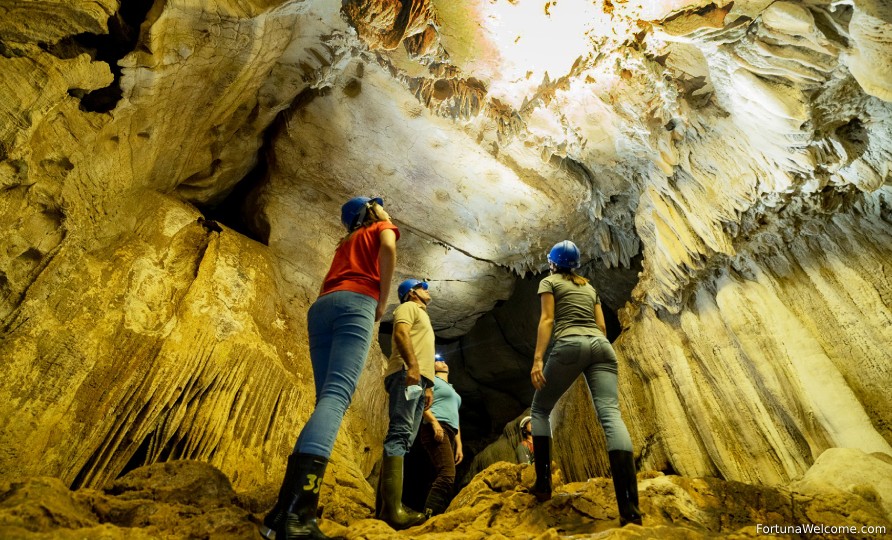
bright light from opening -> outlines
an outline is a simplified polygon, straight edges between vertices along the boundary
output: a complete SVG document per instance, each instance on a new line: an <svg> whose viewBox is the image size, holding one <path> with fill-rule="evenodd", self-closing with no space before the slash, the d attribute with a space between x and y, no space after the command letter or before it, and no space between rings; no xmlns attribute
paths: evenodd
<svg viewBox="0 0 892 540"><path fill-rule="evenodd" d="M603 37L622 40L636 31L633 18L615 17L603 12L601 4L577 0L538 1L520 0L514 3L503 0L482 6L483 14L481 21L499 52L499 76L492 81L490 94L518 108L524 97L532 95L547 74L552 81L568 74L578 58L588 59L596 49L596 43Z"/></svg>

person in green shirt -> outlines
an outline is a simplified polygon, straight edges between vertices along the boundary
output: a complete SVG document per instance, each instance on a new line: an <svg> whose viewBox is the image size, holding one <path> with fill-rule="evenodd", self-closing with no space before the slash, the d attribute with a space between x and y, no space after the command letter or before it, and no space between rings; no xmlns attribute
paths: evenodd
<svg viewBox="0 0 892 540"><path fill-rule="evenodd" d="M433 391L433 403L430 409L423 411L424 422L420 432L421 441L434 467L436 474L425 503L425 514L431 516L443 513L452 498L456 473L456 466L463 460L463 452L459 422L459 410L461 403L461 397L448 381L449 369L448 364L440 359L435 362L435 375Z"/></svg>
<svg viewBox="0 0 892 540"><path fill-rule="evenodd" d="M599 420L604 430L620 517L620 526L630 523L642 524L642 516L638 506L637 483L631 438L619 411L618 388L618 362L606 335L606 327L598 294L585 278L573 271L580 266L580 252L573 242L566 240L555 245L547 255L551 274L540 282L538 291L541 307L531 378L535 391L531 408L536 477L533 493L540 501L551 499L551 435L550 414L556 403L581 373L585 375ZM552 339L554 343L546 364L543 357Z"/></svg>

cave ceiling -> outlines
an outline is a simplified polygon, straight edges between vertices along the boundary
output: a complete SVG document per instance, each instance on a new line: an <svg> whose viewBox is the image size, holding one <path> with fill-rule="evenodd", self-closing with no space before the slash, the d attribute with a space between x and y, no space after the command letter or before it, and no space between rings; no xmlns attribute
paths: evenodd
<svg viewBox="0 0 892 540"><path fill-rule="evenodd" d="M882 1L656 1L388 0L216 2L211 9L199 1L143 2L144 20L128 20L112 2L74 2L52 8L23 5L3 19L4 63L37 65L40 76L5 83L19 101L7 106L0 167L4 186L30 185L46 207L68 205L67 229L90 228L95 218L77 209L106 205L113 214L119 194L144 188L173 194L209 212L223 204L233 205L252 236L268 244L280 257L286 281L317 284L340 233L336 218L341 201L356 194L381 195L402 232L397 275L427 278L434 286L434 323L443 338L465 334L479 316L510 295L517 276L545 270L545 251L558 240L573 238L604 288L614 278L623 291L607 295L628 320L643 307L677 314L689 300L693 286L760 253L766 242L801 235L813 218L848 210L862 198L888 192L892 130L892 10ZM139 38L111 64L101 61L102 47L82 38L129 26ZM122 95L104 110L90 111L83 100L111 83ZM48 10L66 24L36 25L26 22Z"/></svg>
<svg viewBox="0 0 892 540"><path fill-rule="evenodd" d="M514 275L544 270L544 252L555 242L570 237L580 245L591 269L612 270L601 283L639 281L632 292L626 286L612 308L644 306L675 313L687 302L691 286L758 250L763 239L796 234L804 221L845 208L862 194L875 192L889 180L892 87L889 48L883 45L890 28L889 10L868 2L537 2L504 0L468 2L345 1L339 14L328 12L331 28L313 47L319 54L301 66L313 89L289 114L272 147L276 165L262 191L264 204L292 208L310 196L332 214L345 195L352 193L382 194L404 233L399 272L432 280L438 305L432 312L441 337L466 333L478 315L509 294ZM296 256L297 221L254 207L251 212L277 224L261 226L291 259Z"/></svg>

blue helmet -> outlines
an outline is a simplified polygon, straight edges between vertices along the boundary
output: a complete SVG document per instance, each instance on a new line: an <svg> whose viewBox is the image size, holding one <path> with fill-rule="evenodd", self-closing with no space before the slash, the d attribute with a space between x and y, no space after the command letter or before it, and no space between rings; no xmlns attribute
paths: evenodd
<svg viewBox="0 0 892 540"><path fill-rule="evenodd" d="M425 282L414 278L410 278L403 281L398 287L398 296L401 303L405 302L408 294L411 290L419 286L426 291L428 288L428 284Z"/></svg>
<svg viewBox="0 0 892 540"><path fill-rule="evenodd" d="M369 203L374 202L383 207L383 198L361 197L355 197L347 201L341 208L341 220L348 231L351 231L364 221Z"/></svg>
<svg viewBox="0 0 892 540"><path fill-rule="evenodd" d="M554 245L548 254L547 261L560 268L567 268L574 269L580 267L580 252L576 245L571 241L565 240Z"/></svg>

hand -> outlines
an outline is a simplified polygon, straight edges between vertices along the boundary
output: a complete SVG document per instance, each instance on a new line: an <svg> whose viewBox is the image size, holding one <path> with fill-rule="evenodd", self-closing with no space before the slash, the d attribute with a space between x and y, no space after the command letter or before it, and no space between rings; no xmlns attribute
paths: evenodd
<svg viewBox="0 0 892 540"><path fill-rule="evenodd" d="M432 425L434 432L434 437L437 442L442 442L444 438L445 434L444 430L439 423L435 423Z"/></svg>
<svg viewBox="0 0 892 540"><path fill-rule="evenodd" d="M533 385L536 390L540 390L546 385L546 380L543 373L543 368L544 364L542 360L534 360L533 365L531 372L531 381Z"/></svg>
<svg viewBox="0 0 892 540"><path fill-rule="evenodd" d="M406 386L418 385L420 382L420 368L416 365L407 368L406 375L406 380L405 382Z"/></svg>
<svg viewBox="0 0 892 540"><path fill-rule="evenodd" d="M425 389L425 410L429 410L432 405L433 401L433 390L432 388L429 388Z"/></svg>
<svg viewBox="0 0 892 540"><path fill-rule="evenodd" d="M383 299L378 302L375 313L375 322L380 322L383 317L385 311L387 306L386 300Z"/></svg>
<svg viewBox="0 0 892 540"><path fill-rule="evenodd" d="M463 452L462 447L459 443L456 448L455 453L455 464L458 465L463 459Z"/></svg>

